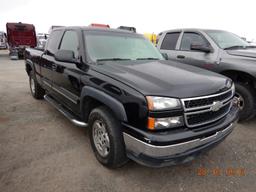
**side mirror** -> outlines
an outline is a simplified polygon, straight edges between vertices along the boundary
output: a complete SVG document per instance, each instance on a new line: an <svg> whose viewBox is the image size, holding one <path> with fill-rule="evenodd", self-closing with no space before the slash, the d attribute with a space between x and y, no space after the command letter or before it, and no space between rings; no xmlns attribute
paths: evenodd
<svg viewBox="0 0 256 192"><path fill-rule="evenodd" d="M161 53L163 57L167 60L168 60L168 54L166 53Z"/></svg>
<svg viewBox="0 0 256 192"><path fill-rule="evenodd" d="M202 45L200 44L191 44L191 45L190 49L192 50L203 51L201 52L209 53L213 51L211 47Z"/></svg>
<svg viewBox="0 0 256 192"><path fill-rule="evenodd" d="M63 62L74 63L76 63L76 60L74 56L74 52L70 50L60 50L56 52L55 57L54 55L55 60Z"/></svg>

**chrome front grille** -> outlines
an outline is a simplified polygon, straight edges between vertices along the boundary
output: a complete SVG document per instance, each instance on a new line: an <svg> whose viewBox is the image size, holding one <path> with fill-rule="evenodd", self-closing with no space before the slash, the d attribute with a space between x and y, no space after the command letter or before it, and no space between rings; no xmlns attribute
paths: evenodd
<svg viewBox="0 0 256 192"><path fill-rule="evenodd" d="M209 105L213 105L211 104L215 101L224 101L231 98L232 96L232 91L229 91L225 93L217 96L202 98L198 99L188 100L184 101L184 102L186 109L199 107L203 107Z"/></svg>
<svg viewBox="0 0 256 192"><path fill-rule="evenodd" d="M230 111L233 94L231 89L227 90L227 91L217 94L206 96L192 98L188 98L182 99L182 102L184 110L184 116L185 122L187 126L192 128L200 126L207 124L212 123L224 117Z"/></svg>

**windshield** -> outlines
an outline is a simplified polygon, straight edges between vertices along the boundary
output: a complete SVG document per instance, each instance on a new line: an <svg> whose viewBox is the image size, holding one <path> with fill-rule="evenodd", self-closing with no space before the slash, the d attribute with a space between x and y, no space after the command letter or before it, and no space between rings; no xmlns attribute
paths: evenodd
<svg viewBox="0 0 256 192"><path fill-rule="evenodd" d="M220 48L225 49L233 47L246 47L251 45L245 41L238 36L232 33L225 31L221 31L209 30L205 32L217 43L217 44Z"/></svg>
<svg viewBox="0 0 256 192"><path fill-rule="evenodd" d="M160 52L155 48L153 44L139 35L123 33L114 32L108 33L110 32L89 32L87 31L85 35L85 43L89 56L93 61L114 60L158 60L163 58Z"/></svg>

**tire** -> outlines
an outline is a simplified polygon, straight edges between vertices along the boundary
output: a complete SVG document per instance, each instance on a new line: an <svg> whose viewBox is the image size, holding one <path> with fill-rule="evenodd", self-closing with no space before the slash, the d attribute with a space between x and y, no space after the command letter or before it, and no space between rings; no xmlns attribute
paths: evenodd
<svg viewBox="0 0 256 192"><path fill-rule="evenodd" d="M128 160L126 156L126 152L122 134L121 129L121 125L119 121L113 116L113 112L106 107L102 106L97 108L93 109L89 116L89 135L92 148L97 159L101 164L109 168L115 168L120 167L125 164ZM104 145L106 147L100 147Z"/></svg>
<svg viewBox="0 0 256 192"><path fill-rule="evenodd" d="M254 117L255 113L255 92L252 87L249 86L244 84L239 83L235 83L235 87L236 91L235 96L238 97L239 101L240 101L239 108L240 108L239 115L239 121L242 121L247 120L253 117Z"/></svg>
<svg viewBox="0 0 256 192"><path fill-rule="evenodd" d="M35 99L43 99L45 94L45 91L38 83L33 72L34 71L30 71L29 76L29 83L31 94Z"/></svg>

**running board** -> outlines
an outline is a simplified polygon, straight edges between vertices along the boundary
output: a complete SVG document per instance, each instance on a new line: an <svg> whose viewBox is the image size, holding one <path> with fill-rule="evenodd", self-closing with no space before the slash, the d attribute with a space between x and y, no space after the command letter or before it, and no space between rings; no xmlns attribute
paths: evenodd
<svg viewBox="0 0 256 192"><path fill-rule="evenodd" d="M46 95L44 95L44 99L48 102L53 106L66 117L74 124L77 126L82 127L86 127L87 125L88 124L82 121L78 120L79 119L72 114L60 104L52 98L50 96Z"/></svg>

